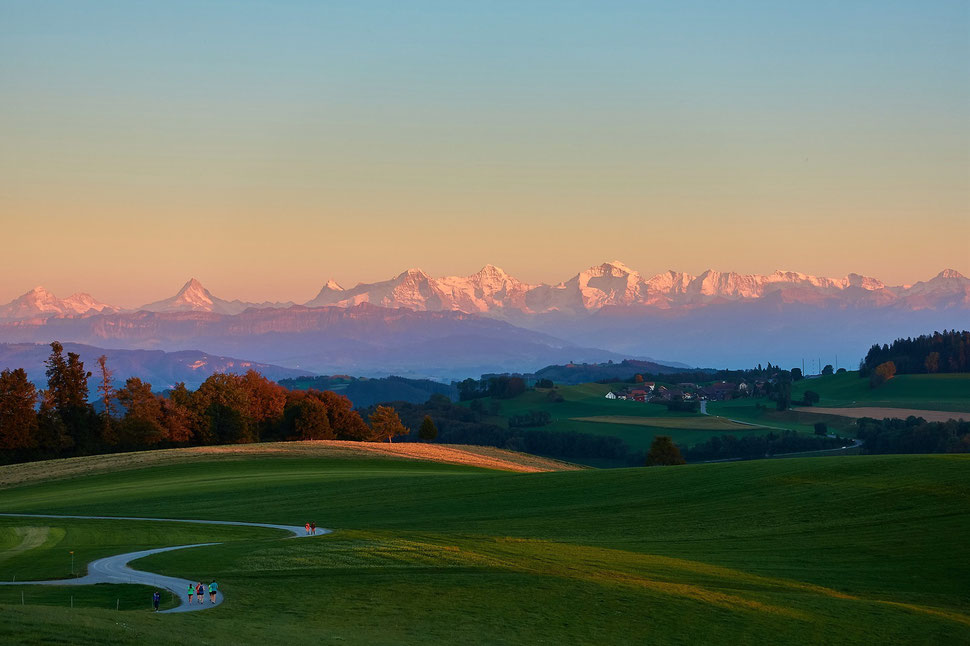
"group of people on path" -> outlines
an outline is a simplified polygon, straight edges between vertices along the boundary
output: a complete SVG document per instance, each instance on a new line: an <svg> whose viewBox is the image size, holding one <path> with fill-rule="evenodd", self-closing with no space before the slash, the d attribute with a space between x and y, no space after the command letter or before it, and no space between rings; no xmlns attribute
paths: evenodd
<svg viewBox="0 0 970 646"><path fill-rule="evenodd" d="M196 584L189 584L187 592L188 594L188 601L191 605L195 594L198 598L198 603L203 604L206 591L208 591L210 602L214 604L216 601L216 595L218 590L218 586L217 582L213 580L207 587L200 582Z"/></svg>
<svg viewBox="0 0 970 646"><path fill-rule="evenodd" d="M216 604L216 597L218 590L218 586L217 582L213 580L207 587L201 581L195 584L189 583L187 591L189 605L193 602L196 596L199 604L203 604L206 592L208 592L212 604ZM160 593L156 590L152 596L152 603L155 611L159 611L160 599Z"/></svg>
<svg viewBox="0 0 970 646"><path fill-rule="evenodd" d="M307 536L308 535L315 535L316 531L316 526L315 522L308 522L305 526Z"/></svg>

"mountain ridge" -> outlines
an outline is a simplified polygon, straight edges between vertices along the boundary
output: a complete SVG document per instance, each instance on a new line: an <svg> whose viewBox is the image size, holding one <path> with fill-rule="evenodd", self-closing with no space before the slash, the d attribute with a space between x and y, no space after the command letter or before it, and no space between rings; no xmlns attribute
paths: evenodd
<svg viewBox="0 0 970 646"><path fill-rule="evenodd" d="M417 311L456 311L502 318L554 313L586 314L613 307L642 306L660 309L703 306L725 302L758 300L778 294L786 301L815 304L825 301L853 305L910 309L970 307L970 280L954 269L944 269L932 278L909 285L891 286L876 278L852 272L841 278L821 277L794 271L777 270L769 274L746 274L708 269L697 275L669 270L648 278L617 260L590 267L557 284L523 282L490 263L470 276L447 276L436 278L415 267L386 280L345 288L330 278L315 296L301 305L305 307L351 307L365 303L387 308L403 307ZM114 311L182 312L189 311L234 315L250 309L284 309L298 305L292 301L255 303L217 298L196 279L192 277L174 296L127 310L97 301L85 292L61 300L40 286L0 307L0 320L22 320L63 316L85 316Z"/></svg>

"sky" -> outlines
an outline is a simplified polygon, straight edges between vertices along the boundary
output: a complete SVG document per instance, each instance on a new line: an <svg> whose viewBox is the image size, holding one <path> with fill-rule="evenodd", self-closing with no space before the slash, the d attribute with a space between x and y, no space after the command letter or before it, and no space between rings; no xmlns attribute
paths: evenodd
<svg viewBox="0 0 970 646"><path fill-rule="evenodd" d="M785 269L830 276L860 272L896 285L927 279L948 266L970 276L970 3L961 1L745 2L473 2L177 1L64 2L0 0L0 303L41 284L62 297L81 290L127 308L170 296L191 276L225 299L306 301L331 277L346 286L388 278L412 266L436 275L467 275L490 262L529 282L559 282L592 265L618 259L648 276L669 269L698 273L708 268L756 274Z"/></svg>

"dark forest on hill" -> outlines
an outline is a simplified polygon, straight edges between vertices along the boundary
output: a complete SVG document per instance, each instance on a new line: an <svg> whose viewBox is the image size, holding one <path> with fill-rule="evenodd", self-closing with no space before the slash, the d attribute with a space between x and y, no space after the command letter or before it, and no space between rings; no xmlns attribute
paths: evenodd
<svg viewBox="0 0 970 646"><path fill-rule="evenodd" d="M970 372L970 331L945 330L928 335L923 335L913 338L897 339L890 344L872 345L860 367L860 377L866 377L878 366L887 362L894 363L896 374L922 374Z"/></svg>

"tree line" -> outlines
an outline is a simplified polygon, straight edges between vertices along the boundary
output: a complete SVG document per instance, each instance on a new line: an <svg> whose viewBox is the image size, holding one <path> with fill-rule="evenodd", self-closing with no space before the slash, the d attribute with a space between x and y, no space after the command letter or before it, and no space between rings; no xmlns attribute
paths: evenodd
<svg viewBox="0 0 970 646"><path fill-rule="evenodd" d="M873 454L970 453L970 422L951 420L944 422L927 422L924 418L911 416L905 419L884 419L862 418L857 421L857 436L864 441L863 452Z"/></svg>
<svg viewBox="0 0 970 646"><path fill-rule="evenodd" d="M98 358L96 374L87 370L77 353L65 352L60 342L53 342L46 364L47 389L37 389L22 369L0 371L0 461L11 462L129 450L185 446L299 440L320 440L387 441L410 432L391 406L375 406L366 423L348 398L330 391L288 389L251 370L243 375L214 373L193 392L182 383L160 395L153 392L151 384L130 376L121 388L114 388L113 374L104 356ZM93 380L99 411L89 402Z"/></svg>
<svg viewBox="0 0 970 646"><path fill-rule="evenodd" d="M897 339L890 344L876 344L871 347L860 365L860 377L870 377L877 367L889 363L893 365L896 374L924 374L966 372L970 371L970 331L945 330L928 335L923 335L913 338Z"/></svg>

